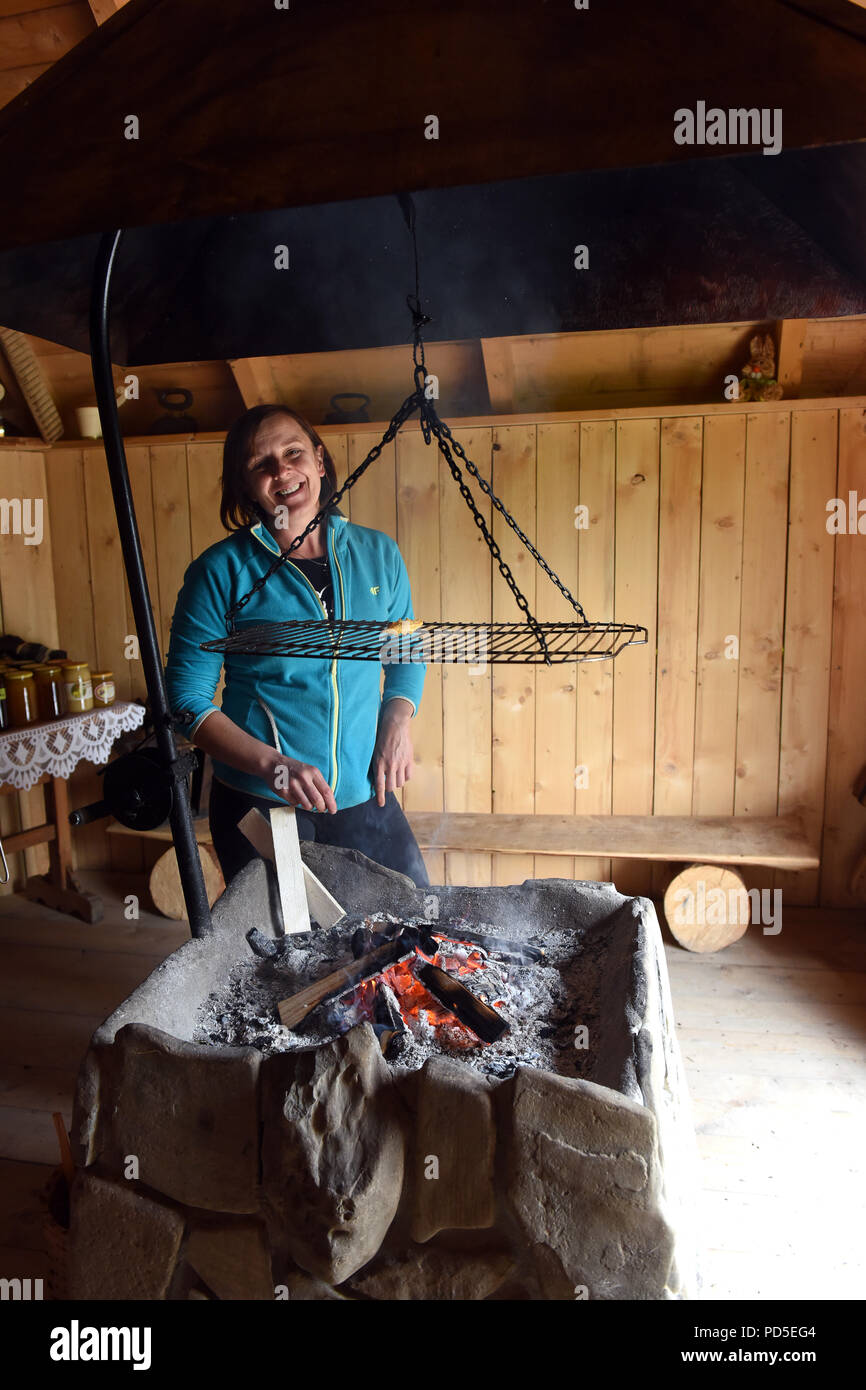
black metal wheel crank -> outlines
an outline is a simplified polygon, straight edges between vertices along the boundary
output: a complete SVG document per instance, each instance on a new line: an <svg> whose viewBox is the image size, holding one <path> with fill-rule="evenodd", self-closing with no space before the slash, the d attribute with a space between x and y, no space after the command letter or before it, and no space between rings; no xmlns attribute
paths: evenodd
<svg viewBox="0 0 866 1390"><path fill-rule="evenodd" d="M72 811L69 816L70 825L80 826L110 815L127 828L141 832L155 829L170 819L175 799L175 779L165 768L160 751L155 748L143 748L115 759L104 770L103 799ZM197 749L179 754L175 766L176 775L181 778L195 773L199 762Z"/></svg>

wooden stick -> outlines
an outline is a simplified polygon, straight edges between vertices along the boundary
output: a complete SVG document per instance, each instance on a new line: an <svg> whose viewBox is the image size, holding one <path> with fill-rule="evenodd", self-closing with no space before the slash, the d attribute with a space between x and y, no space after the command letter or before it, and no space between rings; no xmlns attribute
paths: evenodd
<svg viewBox="0 0 866 1390"><path fill-rule="evenodd" d="M330 998L338 997L364 980L374 976L390 966L413 955L415 951L414 946L397 937L357 960L350 962L277 1004L277 1011L281 1024L290 1029L295 1028L316 1006Z"/></svg>
<svg viewBox="0 0 866 1390"><path fill-rule="evenodd" d="M303 871L308 905L311 917L323 928L329 928L341 921L346 914L344 909L331 894L304 862Z"/></svg>
<svg viewBox="0 0 866 1390"><path fill-rule="evenodd" d="M850 890L853 896L862 900L866 900L866 852L864 852L855 863L850 882Z"/></svg>
<svg viewBox="0 0 866 1390"><path fill-rule="evenodd" d="M344 909L302 860L302 868L309 914L321 927L328 928L337 924L346 914ZM266 817L254 807L238 822L238 827L253 845L261 856L271 862L275 862L272 831Z"/></svg>
<svg viewBox="0 0 866 1390"><path fill-rule="evenodd" d="M311 931L294 807L285 806L271 809L270 821L285 934L293 934Z"/></svg>
<svg viewBox="0 0 866 1390"><path fill-rule="evenodd" d="M238 827L257 851L261 857L273 863L274 859L273 839L268 820L257 808L251 808L238 823Z"/></svg>

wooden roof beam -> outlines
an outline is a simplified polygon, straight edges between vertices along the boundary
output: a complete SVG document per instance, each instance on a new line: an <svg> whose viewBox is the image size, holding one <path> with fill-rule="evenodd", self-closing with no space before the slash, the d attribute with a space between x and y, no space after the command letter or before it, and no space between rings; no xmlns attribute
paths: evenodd
<svg viewBox="0 0 866 1390"><path fill-rule="evenodd" d="M510 338L482 338L481 345L491 411L495 414L511 414L516 412L515 395L515 373Z"/></svg>
<svg viewBox="0 0 866 1390"><path fill-rule="evenodd" d="M247 409L258 405L272 403L280 398L274 379L270 357L228 360L228 364Z"/></svg>
<svg viewBox="0 0 866 1390"><path fill-rule="evenodd" d="M126 4L128 0L89 0L90 8L97 25L101 25L114 16Z"/></svg>
<svg viewBox="0 0 866 1390"><path fill-rule="evenodd" d="M778 320L777 331L778 356L776 379L784 389L784 397L789 398L799 397L803 371L804 351L809 323L806 318Z"/></svg>

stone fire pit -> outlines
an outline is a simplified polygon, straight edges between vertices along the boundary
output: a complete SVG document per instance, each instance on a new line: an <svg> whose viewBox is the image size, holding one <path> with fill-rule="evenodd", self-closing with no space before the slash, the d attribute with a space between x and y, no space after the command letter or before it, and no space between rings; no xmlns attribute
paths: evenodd
<svg viewBox="0 0 866 1390"><path fill-rule="evenodd" d="M688 1229L694 1138L673 1024L661 936L651 901L623 897L610 886L546 879L506 888L421 889L355 853L304 843L302 856L337 899L353 912L475 920L542 940L546 924L574 931L580 969L572 986L572 1017L587 1030L578 1076L523 1065L503 1079L475 1070L460 1057L433 1056L415 1071L386 1061L368 1022L326 1044L264 1055L256 1048L193 1042L205 1002L250 955L244 934L253 926L274 937L279 918L271 872L261 861L250 865L215 906L212 937L188 941L169 957L95 1033L79 1075L72 1130L79 1170L72 1192L69 1297L85 1299L282 1299L305 1300L657 1299L688 1296L695 1275Z"/></svg>

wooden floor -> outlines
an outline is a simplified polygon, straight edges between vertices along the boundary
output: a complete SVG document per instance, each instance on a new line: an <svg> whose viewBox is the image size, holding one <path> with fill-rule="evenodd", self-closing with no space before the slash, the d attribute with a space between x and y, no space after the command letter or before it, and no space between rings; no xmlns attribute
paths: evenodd
<svg viewBox="0 0 866 1390"><path fill-rule="evenodd" d="M865 1165L860 1155L866 1129L866 921L862 914L790 908L779 936L765 936L754 926L741 941L718 955L696 956L667 943L674 1006L693 1106L701 1162L696 1217L703 1298L861 1299L866 1293L866 1261L860 1249ZM144 911L137 923L124 920L121 895L145 889L124 877L81 875L107 901L104 923L90 927L14 897L0 898L0 1277L46 1276L40 1192L59 1156L50 1112L60 1110L69 1124L75 1072L93 1029L186 935L186 928Z"/></svg>

